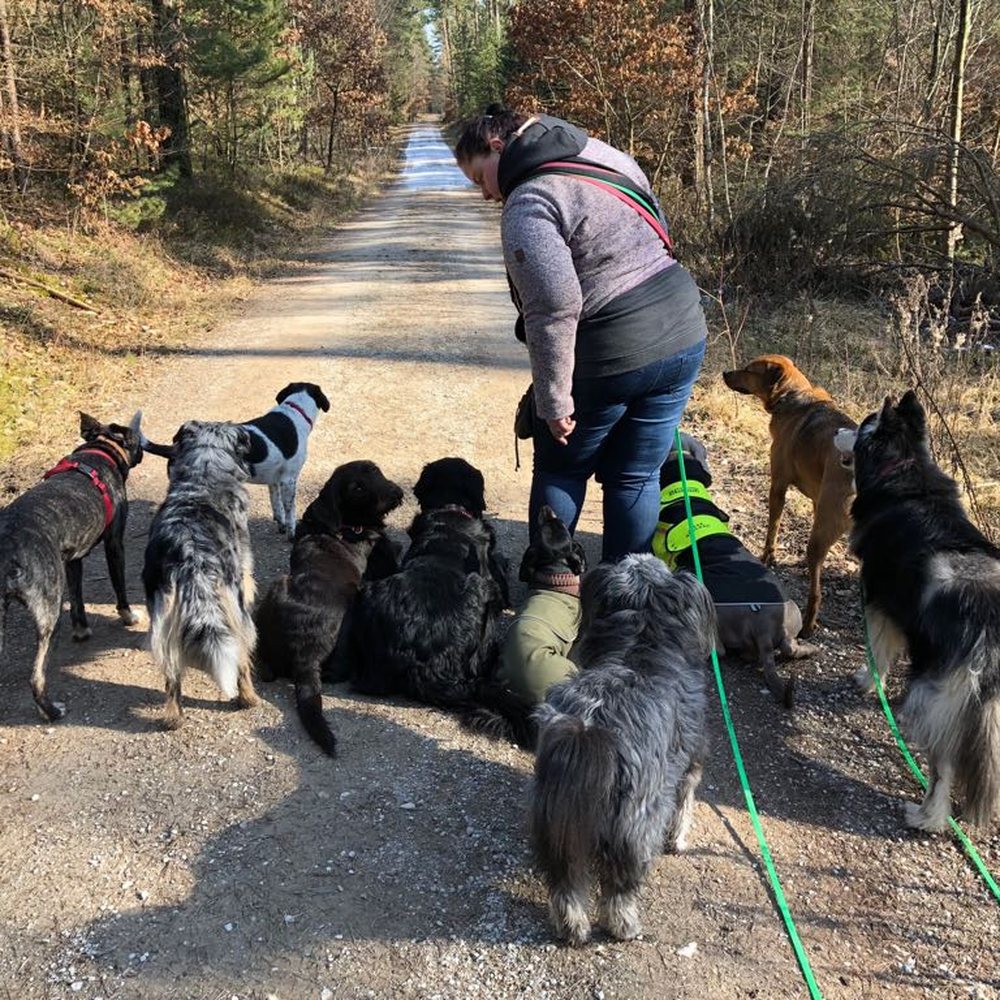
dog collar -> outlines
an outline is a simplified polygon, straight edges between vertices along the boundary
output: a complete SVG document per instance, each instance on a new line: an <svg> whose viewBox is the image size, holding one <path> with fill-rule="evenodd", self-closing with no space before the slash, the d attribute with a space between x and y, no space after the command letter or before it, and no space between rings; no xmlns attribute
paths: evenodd
<svg viewBox="0 0 1000 1000"><path fill-rule="evenodd" d="M298 412L311 428L313 427L313 421L303 409L297 403L287 400L281 405L284 405L292 408Z"/></svg>
<svg viewBox="0 0 1000 1000"><path fill-rule="evenodd" d="M549 590L574 596L579 596L580 576L569 572L553 574L535 574L532 578L532 584L544 587Z"/></svg>
<svg viewBox="0 0 1000 1000"><path fill-rule="evenodd" d="M131 466L128 453L119 443L108 437L101 435L94 439L107 447L115 453L120 460L123 473ZM84 449L90 453L103 454L93 449Z"/></svg>
<svg viewBox="0 0 1000 1000"><path fill-rule="evenodd" d="M105 515L104 530L109 527L114 517L114 503L107 486L101 478L96 468L86 463L74 460L71 456L63 459L55 466L43 474L43 480L65 472L76 471L88 477L101 494ZM84 449L72 454L94 454L103 455L102 452L92 449Z"/></svg>
<svg viewBox="0 0 1000 1000"><path fill-rule="evenodd" d="M341 525L338 533L342 540L349 542L357 542L363 540L366 536L367 530L364 526L356 525Z"/></svg>
<svg viewBox="0 0 1000 1000"><path fill-rule="evenodd" d="M447 505L441 508L437 508L439 512L443 512L456 513L467 519L473 520L475 519L474 515L465 508L459 505Z"/></svg>

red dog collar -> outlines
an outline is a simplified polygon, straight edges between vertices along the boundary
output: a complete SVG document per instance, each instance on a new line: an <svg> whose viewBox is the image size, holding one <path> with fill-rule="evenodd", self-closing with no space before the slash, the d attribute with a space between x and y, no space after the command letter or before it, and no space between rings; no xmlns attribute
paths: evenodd
<svg viewBox="0 0 1000 1000"><path fill-rule="evenodd" d="M313 421L299 405L287 399L283 404L296 410L303 418L311 429L313 426Z"/></svg>
<svg viewBox="0 0 1000 1000"><path fill-rule="evenodd" d="M101 494L105 515L105 531L110 525L114 516L114 503L106 485L95 468L85 463L74 460L70 457L66 457L45 473L42 478L47 479L57 474L72 471L78 472L88 477ZM93 449L85 449L72 454L95 454L107 458L104 453Z"/></svg>

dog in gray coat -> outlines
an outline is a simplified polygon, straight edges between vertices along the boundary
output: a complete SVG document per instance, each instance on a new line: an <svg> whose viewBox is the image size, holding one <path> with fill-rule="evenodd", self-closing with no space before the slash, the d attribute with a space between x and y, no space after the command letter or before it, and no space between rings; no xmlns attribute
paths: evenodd
<svg viewBox="0 0 1000 1000"><path fill-rule="evenodd" d="M715 602L718 620L720 656L758 663L774 699L789 709L794 706L794 678L784 682L777 672L776 655L797 660L815 654L816 648L797 639L803 623L799 607L787 595L776 575L729 530L729 515L717 505L708 489L712 484L706 449L700 440L681 433L682 450L704 582ZM675 445L660 470L661 510L652 549L671 568L695 569L681 480L680 465Z"/></svg>
<svg viewBox="0 0 1000 1000"><path fill-rule="evenodd" d="M167 698L164 719L165 728L175 729L182 724L181 680L187 667L198 667L210 673L224 695L242 708L258 704L251 677L251 660L257 636L251 611L254 594L253 566L248 527L249 503L245 484L249 476L250 434L237 424L190 421L181 426L174 437L168 467L169 484L166 499L154 515L145 552L143 579L149 613L152 655L164 674Z"/></svg>

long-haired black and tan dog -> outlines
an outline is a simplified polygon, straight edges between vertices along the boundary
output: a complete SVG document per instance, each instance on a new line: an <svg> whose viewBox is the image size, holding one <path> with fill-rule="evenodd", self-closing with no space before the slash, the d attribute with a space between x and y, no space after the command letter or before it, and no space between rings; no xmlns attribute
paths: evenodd
<svg viewBox="0 0 1000 1000"><path fill-rule="evenodd" d="M963 817L973 824L988 825L1000 808L1000 551L970 521L961 505L957 485L931 460L924 412L914 392L908 391L895 406L888 397L881 410L868 416L858 429L854 455L857 495L852 507L851 549L861 561L866 614L876 665L883 676L904 652L910 655L909 685L900 716L914 740L925 750L930 768L929 786L921 805L907 804L907 825L929 831L945 830L954 789L964 801Z"/></svg>
<svg viewBox="0 0 1000 1000"><path fill-rule="evenodd" d="M600 884L600 921L616 939L630 939L639 934L638 893L651 861L665 850L683 851L692 816L695 790L700 781L707 744L705 729L705 666L715 640L716 618L711 596L692 574L672 572L652 554L629 555L616 564L601 564L584 575L581 588L582 626L574 654L580 673L550 689L545 703L538 708L539 738L530 811L531 832L537 860L549 888L551 918L559 936L578 946L588 940L591 875L595 870Z"/></svg>
<svg viewBox="0 0 1000 1000"><path fill-rule="evenodd" d="M210 673L226 698L235 698L240 708L258 704L251 677L251 658L256 635L250 608L254 594L253 565L248 526L249 504L245 486L251 442L248 432L237 424L190 421L181 426L174 437L168 468L169 484L166 498L153 517L145 553L143 580L150 617L152 653L165 678L167 697L163 725L175 729L183 723L181 681L187 667L197 667Z"/></svg>
<svg viewBox="0 0 1000 1000"><path fill-rule="evenodd" d="M411 542L397 574L363 584L350 619L349 668L353 688L372 695L402 694L440 707L465 708L478 702L486 684L493 681L497 659L499 619L508 602L506 582L492 526L484 520L484 481L481 472L461 458L445 458L425 465L413 490L421 507L409 529Z"/></svg>
<svg viewBox="0 0 1000 1000"><path fill-rule="evenodd" d="M356 595L375 545L391 547L384 531L384 517L403 501L403 489L387 479L373 461L355 461L338 466L300 520L292 553L290 573L275 581L255 611L258 639L256 662L258 676L265 680L287 675L295 682L297 711L309 736L331 757L336 751L336 739L322 712L322 681L324 672L330 677L331 661L345 616Z"/></svg>
<svg viewBox="0 0 1000 1000"><path fill-rule="evenodd" d="M49 646L60 615L63 592L69 584L70 614L74 639L83 640L91 635L82 595L82 558L103 539L110 579L116 596L119 618L129 626L139 621L129 606L125 584L124 535L128 506L125 483L130 469L142 460L140 416L137 412L128 426L102 423L81 412L80 431L85 442L45 474L43 480L0 512L0 649L2 653L7 607L13 598L26 606L35 622L37 645L30 685L39 711L51 721L65 714L65 705L50 699L46 689L46 669Z"/></svg>

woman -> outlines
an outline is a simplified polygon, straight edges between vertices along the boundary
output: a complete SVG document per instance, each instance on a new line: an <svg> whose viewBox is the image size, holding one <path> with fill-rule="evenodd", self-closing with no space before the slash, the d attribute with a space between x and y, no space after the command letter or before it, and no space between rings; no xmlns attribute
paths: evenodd
<svg viewBox="0 0 1000 1000"><path fill-rule="evenodd" d="M632 158L562 120L543 115L529 117L495 105L464 128L454 151L458 165L488 200L502 202L502 250L530 356L537 414L529 524L535 526L539 509L546 504L574 531L591 474L603 485L603 559L615 560L630 552L648 552L659 512L659 467L665 459L703 359L707 332L697 285L673 257L648 217L601 185L577 176L538 172L544 163L582 161L624 176L619 179L648 192L649 182Z"/></svg>

